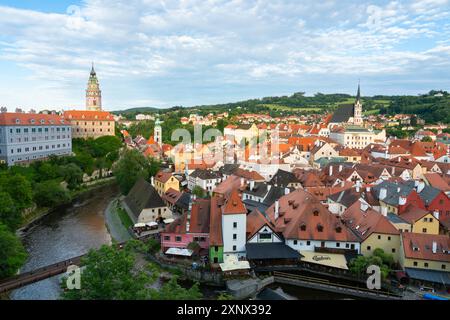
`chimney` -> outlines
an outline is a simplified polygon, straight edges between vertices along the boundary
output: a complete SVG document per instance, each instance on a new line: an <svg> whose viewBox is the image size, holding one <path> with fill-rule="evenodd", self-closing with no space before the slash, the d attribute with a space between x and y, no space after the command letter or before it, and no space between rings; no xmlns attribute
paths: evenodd
<svg viewBox="0 0 450 320"><path fill-rule="evenodd" d="M381 209L381 214L386 217L387 215L387 207L386 206L382 206Z"/></svg>
<svg viewBox="0 0 450 320"><path fill-rule="evenodd" d="M419 184L419 181L418 180L414 180L414 184L415 188L417 188Z"/></svg>
<svg viewBox="0 0 450 320"><path fill-rule="evenodd" d="M357 180L356 183L356 192L360 193L358 192L360 192L361 184L360 180Z"/></svg>
<svg viewBox="0 0 450 320"><path fill-rule="evenodd" d="M345 186L345 181L343 181L345 180L341 181L341 187L344 188Z"/></svg>
<svg viewBox="0 0 450 320"><path fill-rule="evenodd" d="M242 178L241 177L240 182L241 187L244 187L245 181L245 180L246 179Z"/></svg>
<svg viewBox="0 0 450 320"><path fill-rule="evenodd" d="M285 190L285 195L288 195L290 193L290 189L286 187Z"/></svg>
<svg viewBox="0 0 450 320"><path fill-rule="evenodd" d="M365 203L361 201L360 204L360 209L365 212L368 208L368 205Z"/></svg>
<svg viewBox="0 0 450 320"><path fill-rule="evenodd" d="M366 186L366 191L369 192L371 191L371 187L370 186Z"/></svg>
<svg viewBox="0 0 450 320"><path fill-rule="evenodd" d="M385 188L381 188L379 194L379 198L380 200L384 200L386 198L387 194L387 189Z"/></svg>
<svg viewBox="0 0 450 320"><path fill-rule="evenodd" d="M151 178L151 185L154 186L155 186L154 179L153 175Z"/></svg>
<svg viewBox="0 0 450 320"><path fill-rule="evenodd" d="M432 251L434 254L437 253L437 242L435 241L433 241L432 246Z"/></svg>
<svg viewBox="0 0 450 320"><path fill-rule="evenodd" d="M275 213L274 218L275 216L275 222L278 219L279 215L279 200L276 200L275 203Z"/></svg>
<svg viewBox="0 0 450 320"><path fill-rule="evenodd" d="M253 191L255 183L256 182L252 180L251 182L250 180L250 191Z"/></svg>
<svg viewBox="0 0 450 320"><path fill-rule="evenodd" d="M343 166L341 165L339 165L339 172L341 172L343 168Z"/></svg>
<svg viewBox="0 0 450 320"><path fill-rule="evenodd" d="M330 165L329 168L329 176L331 177L333 174L333 165Z"/></svg>
<svg viewBox="0 0 450 320"><path fill-rule="evenodd" d="M273 185L269 184L267 186L267 190L270 191L272 186Z"/></svg>
<svg viewBox="0 0 450 320"><path fill-rule="evenodd" d="M399 199L399 205L404 206L402 205L406 205L407 198L403 196L400 196Z"/></svg>
<svg viewBox="0 0 450 320"><path fill-rule="evenodd" d="M440 214L438 210L436 210L433 212L433 216L438 220L439 220L439 216Z"/></svg>
<svg viewBox="0 0 450 320"><path fill-rule="evenodd" d="M425 185L424 181L420 181L417 187L417 191L418 193L422 192L422 191L425 187Z"/></svg>

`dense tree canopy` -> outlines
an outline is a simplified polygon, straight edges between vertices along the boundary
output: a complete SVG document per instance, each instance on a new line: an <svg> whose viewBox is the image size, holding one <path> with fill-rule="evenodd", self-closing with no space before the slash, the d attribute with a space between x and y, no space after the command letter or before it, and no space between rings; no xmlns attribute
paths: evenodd
<svg viewBox="0 0 450 320"><path fill-rule="evenodd" d="M35 184L34 196L34 200L36 204L42 207L53 207L67 202L70 200L70 196L68 192L62 187L60 183L51 180L40 183Z"/></svg>
<svg viewBox="0 0 450 320"><path fill-rule="evenodd" d="M178 284L176 276L158 289L150 287L158 279L159 275L158 269L150 264L146 267L139 267L136 261L136 252L142 252L142 243L137 243L133 241L126 245L122 251L115 246L103 246L98 250L91 250L82 262L85 267L82 271L81 278L81 290L65 290L62 297L63 299L78 300L137 300L148 299L161 300L165 299L170 300L178 299L183 300L199 299L202 297L197 284L187 290Z"/></svg>
<svg viewBox="0 0 450 320"><path fill-rule="evenodd" d="M123 194L127 194L139 178L142 177L147 180L149 179L150 175L150 161L145 157L137 150L125 150L122 154L120 158L113 168L113 172L116 178L116 180Z"/></svg>
<svg viewBox="0 0 450 320"><path fill-rule="evenodd" d="M15 234L8 229L8 227L0 223L0 279L8 277L14 275L23 264L26 260L27 254L19 238L15 236Z"/></svg>

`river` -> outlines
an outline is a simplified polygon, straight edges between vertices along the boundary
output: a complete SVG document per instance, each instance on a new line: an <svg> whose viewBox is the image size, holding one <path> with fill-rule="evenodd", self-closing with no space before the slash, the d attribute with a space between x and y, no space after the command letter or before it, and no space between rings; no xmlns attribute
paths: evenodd
<svg viewBox="0 0 450 320"><path fill-rule="evenodd" d="M99 248L102 244L111 244L111 237L105 225L104 211L110 201L120 193L116 185L108 185L87 194L83 196L72 205L54 211L40 220L27 230L23 236L23 243L30 256L20 272L25 272L77 256L87 253L91 248ZM10 299L21 300L49 300L58 299L61 292L59 282L60 276L56 276L15 290L10 294Z"/></svg>

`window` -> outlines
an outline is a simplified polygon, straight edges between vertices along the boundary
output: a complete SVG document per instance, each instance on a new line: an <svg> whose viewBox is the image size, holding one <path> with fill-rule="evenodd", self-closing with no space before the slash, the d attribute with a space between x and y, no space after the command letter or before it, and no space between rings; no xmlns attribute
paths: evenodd
<svg viewBox="0 0 450 320"><path fill-rule="evenodd" d="M337 249L338 248L340 247L340 243L338 241L336 244Z"/></svg>
<svg viewBox="0 0 450 320"><path fill-rule="evenodd" d="M166 241L170 241L170 236L164 236L164 240Z"/></svg>
<svg viewBox="0 0 450 320"><path fill-rule="evenodd" d="M418 266L418 265L417 261L414 261L413 264L414 266Z"/></svg>
<svg viewBox="0 0 450 320"><path fill-rule="evenodd" d="M367 246L367 250L370 251L371 250L371 246Z"/></svg>
<svg viewBox="0 0 450 320"><path fill-rule="evenodd" d="M237 246L235 244L233 247L233 251L236 251L237 250Z"/></svg>
<svg viewBox="0 0 450 320"><path fill-rule="evenodd" d="M378 235L378 239L380 240L381 239L381 235Z"/></svg>
<svg viewBox="0 0 450 320"><path fill-rule="evenodd" d="M310 244L310 241L307 241L307 246L311 245Z"/></svg>
<svg viewBox="0 0 450 320"><path fill-rule="evenodd" d="M388 241L392 240L391 239L391 236L388 236Z"/></svg>
<svg viewBox="0 0 450 320"><path fill-rule="evenodd" d="M214 248L215 252L218 252L219 250L218 246L215 246Z"/></svg>
<svg viewBox="0 0 450 320"><path fill-rule="evenodd" d="M441 267L442 270L445 270L446 269L446 265L444 264L442 264Z"/></svg>
<svg viewBox="0 0 450 320"><path fill-rule="evenodd" d="M182 237L180 236L176 236L175 242L176 241L177 242L181 242L182 241Z"/></svg>
<svg viewBox="0 0 450 320"><path fill-rule="evenodd" d="M237 240L237 234L233 234L233 240Z"/></svg>
<svg viewBox="0 0 450 320"><path fill-rule="evenodd" d="M424 264L424 267L428 268L429 265L426 261Z"/></svg>
<svg viewBox="0 0 450 320"><path fill-rule="evenodd" d="M395 247L394 249L393 247L391 251L393 252L391 253L393 253L397 252L396 251Z"/></svg>
<svg viewBox="0 0 450 320"><path fill-rule="evenodd" d="M298 243L297 239L296 241L295 239L293 242L294 245L297 245Z"/></svg>
<svg viewBox="0 0 450 320"><path fill-rule="evenodd" d="M235 228L236 230L237 226L237 222L233 222L233 228Z"/></svg>
<svg viewBox="0 0 450 320"><path fill-rule="evenodd" d="M270 240L272 237L270 233L263 233L259 235L260 239L265 240Z"/></svg>
<svg viewBox="0 0 450 320"><path fill-rule="evenodd" d="M423 228L422 231L424 233L428 232L427 231L427 228Z"/></svg>

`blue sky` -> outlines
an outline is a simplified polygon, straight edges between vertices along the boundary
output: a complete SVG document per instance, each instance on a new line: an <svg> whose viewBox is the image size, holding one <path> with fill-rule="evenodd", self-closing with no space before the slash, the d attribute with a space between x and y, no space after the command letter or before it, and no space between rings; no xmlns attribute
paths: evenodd
<svg viewBox="0 0 450 320"><path fill-rule="evenodd" d="M28 0L0 0L0 105L12 109L16 107L40 109L48 108L63 109L84 107L84 92L92 60L94 61L103 93L104 107L109 110L141 106L164 107L176 105L186 106L237 101L243 99L279 95L288 95L301 90L311 95L317 92L328 93L355 93L358 79L361 79L363 95L388 94L418 94L434 89L450 90L450 0L368 1L334 0L325 1L303 0L87 0L80 1Z"/></svg>

